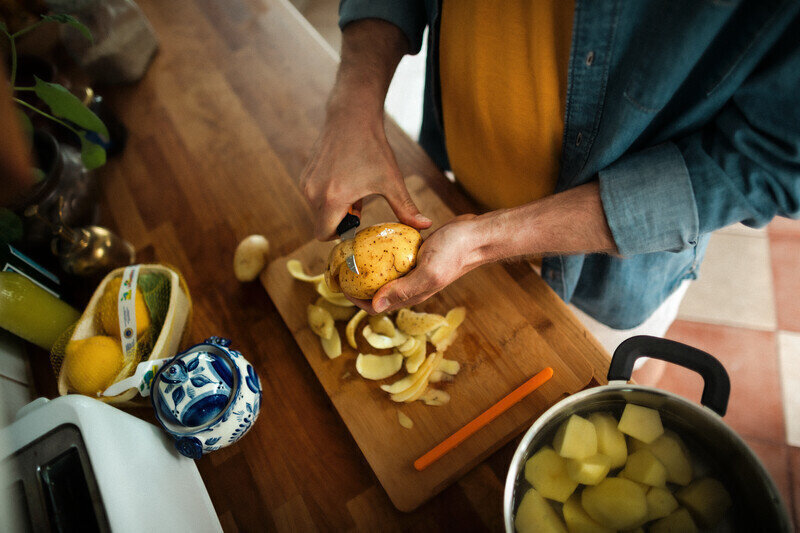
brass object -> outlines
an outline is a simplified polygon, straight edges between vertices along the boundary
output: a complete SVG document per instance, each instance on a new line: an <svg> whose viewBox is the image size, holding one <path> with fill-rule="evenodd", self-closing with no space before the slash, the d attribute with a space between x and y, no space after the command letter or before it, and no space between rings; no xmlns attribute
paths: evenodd
<svg viewBox="0 0 800 533"><path fill-rule="evenodd" d="M132 264L135 260L135 250L132 244L104 227L92 225L75 229L70 228L63 223L62 212L64 201L62 197L58 199L57 223L51 223L39 214L37 206L31 206L25 212L25 216L35 216L47 222L55 236L51 242L51 251L59 258L60 266L65 272L79 276L90 276L106 273L114 269Z"/></svg>

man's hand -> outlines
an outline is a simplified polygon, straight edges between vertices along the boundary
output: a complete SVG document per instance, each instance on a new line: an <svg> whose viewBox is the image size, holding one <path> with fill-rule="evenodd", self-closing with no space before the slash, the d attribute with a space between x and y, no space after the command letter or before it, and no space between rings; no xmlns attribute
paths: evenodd
<svg viewBox="0 0 800 533"><path fill-rule="evenodd" d="M379 194L385 198L400 221L417 229L430 227L431 221L420 214L410 197L385 134L383 106L387 90L397 64L408 49L407 39L399 28L383 20L367 19L350 23L343 30L341 61L336 82L328 101L326 122L314 147L312 157L301 177L302 190L315 212L315 236L322 241L335 237L335 227L344 217L349 207L368 195Z"/></svg>
<svg viewBox="0 0 800 533"><path fill-rule="evenodd" d="M453 219L430 235L423 243L418 253L416 266L408 275L388 283L377 292L371 301L351 299L356 305L372 314L387 311L392 311L402 307L415 305L427 299L484 262L481 244L484 236L476 223L477 217L473 215L463 215Z"/></svg>

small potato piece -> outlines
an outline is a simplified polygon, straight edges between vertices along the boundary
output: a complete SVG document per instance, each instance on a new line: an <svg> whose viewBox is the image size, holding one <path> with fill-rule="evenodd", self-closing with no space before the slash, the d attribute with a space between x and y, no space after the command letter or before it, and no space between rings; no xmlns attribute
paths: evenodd
<svg viewBox="0 0 800 533"><path fill-rule="evenodd" d="M529 489L523 497L517 510L515 518L515 528L518 533L567 533L567 529L551 505L534 489Z"/></svg>
<svg viewBox="0 0 800 533"><path fill-rule="evenodd" d="M396 319L397 328L410 335L423 335L432 330L446 323L445 317L435 314L415 312L403 307L398 313Z"/></svg>
<svg viewBox="0 0 800 533"><path fill-rule="evenodd" d="M656 486L663 487L666 483L666 469L662 463L647 449L642 449L629 455L628 459L624 468L620 475L631 480L651 486Z"/></svg>
<svg viewBox="0 0 800 533"><path fill-rule="evenodd" d="M395 326L390 318L383 314L369 316L369 324L375 333L391 337L395 335L396 330Z"/></svg>
<svg viewBox="0 0 800 533"><path fill-rule="evenodd" d="M398 421L401 426L407 429L413 428L413 421L405 414L398 410L397 413L398 417Z"/></svg>
<svg viewBox="0 0 800 533"><path fill-rule="evenodd" d="M618 530L630 529L640 526L646 517L647 513L647 505L644 491L632 481L622 478L607 478L595 486L586 487L582 494L581 501L584 509L590 517L601 525Z"/></svg>
<svg viewBox="0 0 800 533"><path fill-rule="evenodd" d="M334 330L334 322L332 316L324 309L315 305L309 304L307 307L307 316L309 325L312 331L323 339L329 339L332 337Z"/></svg>
<svg viewBox="0 0 800 533"><path fill-rule="evenodd" d="M649 533L696 533L699 531L692 518L689 512L683 508L679 508L666 517L655 522L649 526Z"/></svg>
<svg viewBox="0 0 800 533"><path fill-rule="evenodd" d="M590 414L588 420L594 424L597 436L598 453L605 455L611 460L610 464L611 468L617 468L623 466L627 460L628 452L624 436L617 428L618 422L611 414L602 412Z"/></svg>
<svg viewBox="0 0 800 533"><path fill-rule="evenodd" d="M345 331L346 336L348 343L353 349L357 349L357 346L355 338L355 331L357 327L360 322L367 314L366 310L359 310L350 320L347 325Z"/></svg>
<svg viewBox="0 0 800 533"><path fill-rule="evenodd" d="M614 533L615 530L602 526L596 522L586 513L581 504L581 497L577 494L573 494L564 504L562 511L569 533Z"/></svg>
<svg viewBox="0 0 800 533"><path fill-rule="evenodd" d="M327 300L320 296L317 299L314 305L316 305L328 311L334 320L335 321L348 321L356 312L358 308L352 307L345 307L333 304Z"/></svg>
<svg viewBox="0 0 800 533"><path fill-rule="evenodd" d="M647 446L649 451L660 460L667 470L667 481L673 483L685 486L691 482L693 475L693 470L687 449L685 445L678 435L671 431L667 430L663 434Z"/></svg>
<svg viewBox="0 0 800 533"><path fill-rule="evenodd" d="M380 380L385 379L395 374L402 368L403 360L402 354L397 353L388 355L359 354L356 360L356 369L361 376L367 379L374 380Z"/></svg>
<svg viewBox="0 0 800 533"><path fill-rule="evenodd" d="M622 432L648 444L660 436L664 432L659 412L653 409L641 406L627 402L617 428Z"/></svg>
<svg viewBox="0 0 800 533"><path fill-rule="evenodd" d="M335 328L330 339L321 338L321 342L323 350L330 359L333 359L341 355L342 351L341 346L341 340L338 332Z"/></svg>
<svg viewBox="0 0 800 533"><path fill-rule="evenodd" d="M457 375L460 370L460 363L454 360L442 359L438 369L443 372L451 376Z"/></svg>
<svg viewBox="0 0 800 533"><path fill-rule="evenodd" d="M565 502L577 487L578 483L572 480L567 473L566 460L555 452L552 448L545 446L527 460L525 466L525 478L542 496L560 502Z"/></svg>
<svg viewBox="0 0 800 533"><path fill-rule="evenodd" d="M646 495L648 512L647 517L647 521L651 521L668 516L679 507L678 502L668 489L660 487L651 487Z"/></svg>
<svg viewBox="0 0 800 533"><path fill-rule="evenodd" d="M301 262L295 259L287 261L287 269L291 276L296 279L302 281L316 284L323 280L323 276L322 274L311 276L306 274Z"/></svg>
<svg viewBox="0 0 800 533"><path fill-rule="evenodd" d="M558 454L564 458L583 459L597 454L597 437L595 428L593 424L587 420L577 415L572 415L561 425L556 434L553 441L553 447Z"/></svg>
<svg viewBox="0 0 800 533"><path fill-rule="evenodd" d="M450 399L450 395L446 391L428 388L425 392L420 398L426 405L435 406L441 406L449 403Z"/></svg>
<svg viewBox="0 0 800 533"><path fill-rule="evenodd" d="M567 473L572 480L585 485L596 485L606 477L610 469L610 459L606 456L601 454L597 454L580 460L570 458L567 462Z"/></svg>
<svg viewBox="0 0 800 533"><path fill-rule="evenodd" d="M262 235L250 235L244 239L238 244L234 254L233 268L235 276L239 282L246 282L254 280L263 269L266 264L267 255L269 250L269 241Z"/></svg>
<svg viewBox="0 0 800 533"><path fill-rule="evenodd" d="M679 490L676 494L677 500L688 509L692 516L701 527L709 529L715 527L732 503L731 497L721 482L715 479L706 477L694 481L686 487Z"/></svg>

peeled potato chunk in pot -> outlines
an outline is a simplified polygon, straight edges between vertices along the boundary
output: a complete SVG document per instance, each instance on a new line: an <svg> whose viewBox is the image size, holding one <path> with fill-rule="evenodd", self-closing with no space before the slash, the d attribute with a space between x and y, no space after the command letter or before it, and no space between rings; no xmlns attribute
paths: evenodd
<svg viewBox="0 0 800 533"><path fill-rule="evenodd" d="M558 454L564 458L579 459L583 459L597 454L597 437L595 428L593 424L587 420L577 415L571 415L559 428L553 440L553 447Z"/></svg>
<svg viewBox="0 0 800 533"><path fill-rule="evenodd" d="M634 404L627 403L624 409L617 428L623 433L648 444L652 442L664 432L661 419L659 414L656 410Z"/></svg>
<svg viewBox="0 0 800 533"><path fill-rule="evenodd" d="M651 521L668 516L679 507L677 500L668 489L661 487L651 487L646 495L646 498L648 511L647 520Z"/></svg>
<svg viewBox="0 0 800 533"><path fill-rule="evenodd" d="M567 529L555 511L542 495L538 493L535 489L529 489L523 497L517 510L515 521L515 528L518 533L567 533Z"/></svg>
<svg viewBox="0 0 800 533"><path fill-rule="evenodd" d="M666 469L662 463L647 449L642 449L629 455L625 467L619 475L623 477L650 486L665 486L667 473Z"/></svg>
<svg viewBox="0 0 800 533"><path fill-rule="evenodd" d="M696 480L686 487L679 490L676 494L677 500L688 509L695 521L703 528L713 528L721 519L732 503L731 497L721 482L715 479L706 477Z"/></svg>
<svg viewBox="0 0 800 533"><path fill-rule="evenodd" d="M525 468L525 478L543 497L564 503L577 488L578 483L571 479L567 472L566 460L549 447L543 447L526 461Z"/></svg>
<svg viewBox="0 0 800 533"><path fill-rule="evenodd" d="M640 526L647 517L647 506L645 492L635 483L629 480L621 478L607 478L595 486L589 486L584 489L581 499L583 507L592 519L604 526L617 530L631 529Z"/></svg>
<svg viewBox="0 0 800 533"><path fill-rule="evenodd" d="M597 438L598 453L605 455L611 460L610 464L611 468L617 468L623 466L627 460L628 452L624 435L617 428L618 422L611 414L603 412L589 414L588 420L594 424L596 432Z"/></svg>
<svg viewBox="0 0 800 533"><path fill-rule="evenodd" d="M684 486L688 485L691 481L693 476L693 468L690 460L688 451L685 445L678 435L671 431L665 429L665 432L646 447L665 466L667 473L667 481L673 483Z"/></svg>
<svg viewBox="0 0 800 533"><path fill-rule="evenodd" d="M690 514L685 508L679 508L667 516L655 522L649 526L649 533L696 533L699 531Z"/></svg>
<svg viewBox="0 0 800 533"><path fill-rule="evenodd" d="M594 521L586 512L581 505L581 497L577 494L573 494L564 504L562 512L569 532L592 533L615 533L615 530L603 526Z"/></svg>
<svg viewBox="0 0 800 533"><path fill-rule="evenodd" d="M606 477L610 469L610 459L606 456L601 454L597 454L583 459L569 459L567 462L567 470L568 474L572 480L585 485L596 485Z"/></svg>
<svg viewBox="0 0 800 533"><path fill-rule="evenodd" d="M352 298L369 299L384 285L408 273L416 264L417 253L422 241L421 235L412 227L398 223L385 223L363 229L356 234L354 239L341 242L330 252L328 268L328 284L331 290L339 290ZM352 252L359 270L359 275L347 268L345 260Z"/></svg>

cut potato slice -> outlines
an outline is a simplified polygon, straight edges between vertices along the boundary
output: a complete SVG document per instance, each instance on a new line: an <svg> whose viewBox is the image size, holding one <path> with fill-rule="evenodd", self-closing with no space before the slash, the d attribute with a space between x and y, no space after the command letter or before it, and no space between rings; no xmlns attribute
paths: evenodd
<svg viewBox="0 0 800 533"><path fill-rule="evenodd" d="M329 312L335 321L348 321L356 313L357 309L355 306L346 307L333 304L321 296L317 298L315 304Z"/></svg>
<svg viewBox="0 0 800 533"><path fill-rule="evenodd" d="M625 407L619 422L618 427L620 431L645 443L649 444L661 435L664 432L659 412L653 409L641 406L635 404L627 403Z"/></svg>
<svg viewBox="0 0 800 533"><path fill-rule="evenodd" d="M655 522L649 526L649 533L696 533L699 531L690 514L685 508L679 508L666 517Z"/></svg>
<svg viewBox="0 0 800 533"><path fill-rule="evenodd" d="M341 355L342 351L341 344L341 340L338 332L335 328L332 335L330 339L321 338L321 342L323 350L327 356L331 359L333 359Z"/></svg>
<svg viewBox="0 0 800 533"><path fill-rule="evenodd" d="M584 509L591 518L603 526L619 530L630 529L641 526L647 516L647 507L645 494L640 487L633 482L623 478L607 478L595 486L586 487L582 494L581 501Z"/></svg>
<svg viewBox="0 0 800 533"><path fill-rule="evenodd" d="M394 335L391 337L374 332L369 324L363 328L362 334L370 345L377 349L387 349L400 346L408 340L408 336L399 331L395 331Z"/></svg>
<svg viewBox="0 0 800 533"><path fill-rule="evenodd" d="M437 314L423 313L419 313L403 307L398 313L396 319L396 323L397 327L407 334L412 335L417 335L424 334L446 323L445 317Z"/></svg>
<svg viewBox="0 0 800 533"><path fill-rule="evenodd" d="M307 307L307 316L309 325L312 331L323 339L329 339L332 337L334 330L334 322L332 316L324 309L315 305L309 304Z"/></svg>
<svg viewBox="0 0 800 533"><path fill-rule="evenodd" d="M567 462L567 471L569 476L572 480L585 485L597 485L607 476L610 469L610 458L601 454L597 454L580 460L570 458Z"/></svg>
<svg viewBox="0 0 800 533"><path fill-rule="evenodd" d="M701 527L709 529L715 527L732 503L731 497L721 482L715 479L706 477L694 481L686 487L679 490L676 494L677 500L688 509L694 519Z"/></svg>
<svg viewBox="0 0 800 533"><path fill-rule="evenodd" d="M632 453L641 449L645 449L649 445L639 440L629 436L626 440L627 442L628 452Z"/></svg>
<svg viewBox="0 0 800 533"><path fill-rule="evenodd" d="M396 394L406 390L412 386L420 377L423 370L432 364L436 352L429 354L427 361L418 369L418 372L409 375L389 385L381 385L381 389L390 394Z"/></svg>
<svg viewBox="0 0 800 533"><path fill-rule="evenodd" d="M407 429L413 428L413 421L405 414L398 410L397 413L398 417L398 421L401 426Z"/></svg>
<svg viewBox="0 0 800 533"><path fill-rule="evenodd" d="M529 489L523 497L517 510L514 523L517 533L567 533L567 529L555 511L542 495L538 493L535 489Z"/></svg>
<svg viewBox="0 0 800 533"><path fill-rule="evenodd" d="M396 329L394 324L390 318L383 314L369 316L369 323L372 329L375 333L391 337L395 336Z"/></svg>
<svg viewBox="0 0 800 533"><path fill-rule="evenodd" d="M350 301L341 293L332 292L324 280L322 280L316 284L316 289L318 294L333 304L344 307L354 307L354 304Z"/></svg>
<svg viewBox="0 0 800 533"><path fill-rule="evenodd" d="M553 447L558 454L564 458L579 459L583 459L597 454L597 437L595 428L593 424L587 420L577 415L571 415L559 428L553 440Z"/></svg>
<svg viewBox="0 0 800 533"><path fill-rule="evenodd" d="M438 369L439 370L449 375L453 376L457 374L460 370L460 364L458 361L445 359L443 358L440 363Z"/></svg>
<svg viewBox="0 0 800 533"><path fill-rule="evenodd" d="M353 349L357 348L355 337L355 331L357 327L360 322L368 313L364 310L360 310L351 318L346 327L345 332L348 343Z"/></svg>
<svg viewBox="0 0 800 533"><path fill-rule="evenodd" d="M446 391L435 389L428 388L425 392L420 398L426 405L435 406L440 406L449 403L450 399L450 395Z"/></svg>
<svg viewBox="0 0 800 533"><path fill-rule="evenodd" d="M647 449L642 449L629 455L628 459L625 466L620 475L628 479L651 486L663 487L666 483L666 469L662 463Z"/></svg>
<svg viewBox="0 0 800 533"><path fill-rule="evenodd" d="M396 402L411 402L416 400L424 393L427 386L429 377L443 355L438 352L434 352L429 357L417 373L420 377L412 386L405 390L391 396L391 399Z"/></svg>
<svg viewBox="0 0 800 533"><path fill-rule="evenodd" d="M286 262L287 269L291 276L296 279L302 281L316 284L324 280L324 274L314 275L309 275L305 273L302 263L296 259L292 259Z"/></svg>
<svg viewBox="0 0 800 533"><path fill-rule="evenodd" d="M545 446L527 460L525 466L525 478L543 497L564 503L579 485L569 477L566 468L566 460L555 452L551 447Z"/></svg>
<svg viewBox="0 0 800 533"><path fill-rule="evenodd" d="M385 379L395 374L402 368L403 360L402 354L397 353L388 355L359 354L356 360L356 369L361 376L367 379L374 380L380 380Z"/></svg>
<svg viewBox="0 0 800 533"><path fill-rule="evenodd" d="M406 360L406 370L411 374L416 373L425 360L426 356L427 348L426 340L424 335L418 335L414 337L417 342L415 350ZM434 370L438 370L438 367L433 369Z"/></svg>
<svg viewBox="0 0 800 533"><path fill-rule="evenodd" d="M673 483L685 486L691 482L693 475L693 470L688 451L685 445L679 436L672 431L666 430L663 434L646 447L658 458L665 467L667 472L667 481Z"/></svg>
<svg viewBox="0 0 800 533"><path fill-rule="evenodd" d="M598 453L605 455L611 460L611 468L617 468L623 466L627 460L628 452L624 435L617 428L618 422L611 414L603 412L597 412L590 415L587 419L594 424L597 436Z"/></svg>
<svg viewBox="0 0 800 533"><path fill-rule="evenodd" d="M660 487L651 487L646 495L647 507L648 508L647 521L651 521L668 516L679 507L678 502L668 489Z"/></svg>
<svg viewBox="0 0 800 533"><path fill-rule="evenodd" d="M562 511L569 533L615 533L614 529L605 527L599 524L590 517L583 508L581 504L581 497L577 494L573 494L564 504Z"/></svg>
<svg viewBox="0 0 800 533"><path fill-rule="evenodd" d="M417 349L419 345L419 341L413 336L409 336L405 343L398 347L398 351L406 357L411 356Z"/></svg>

